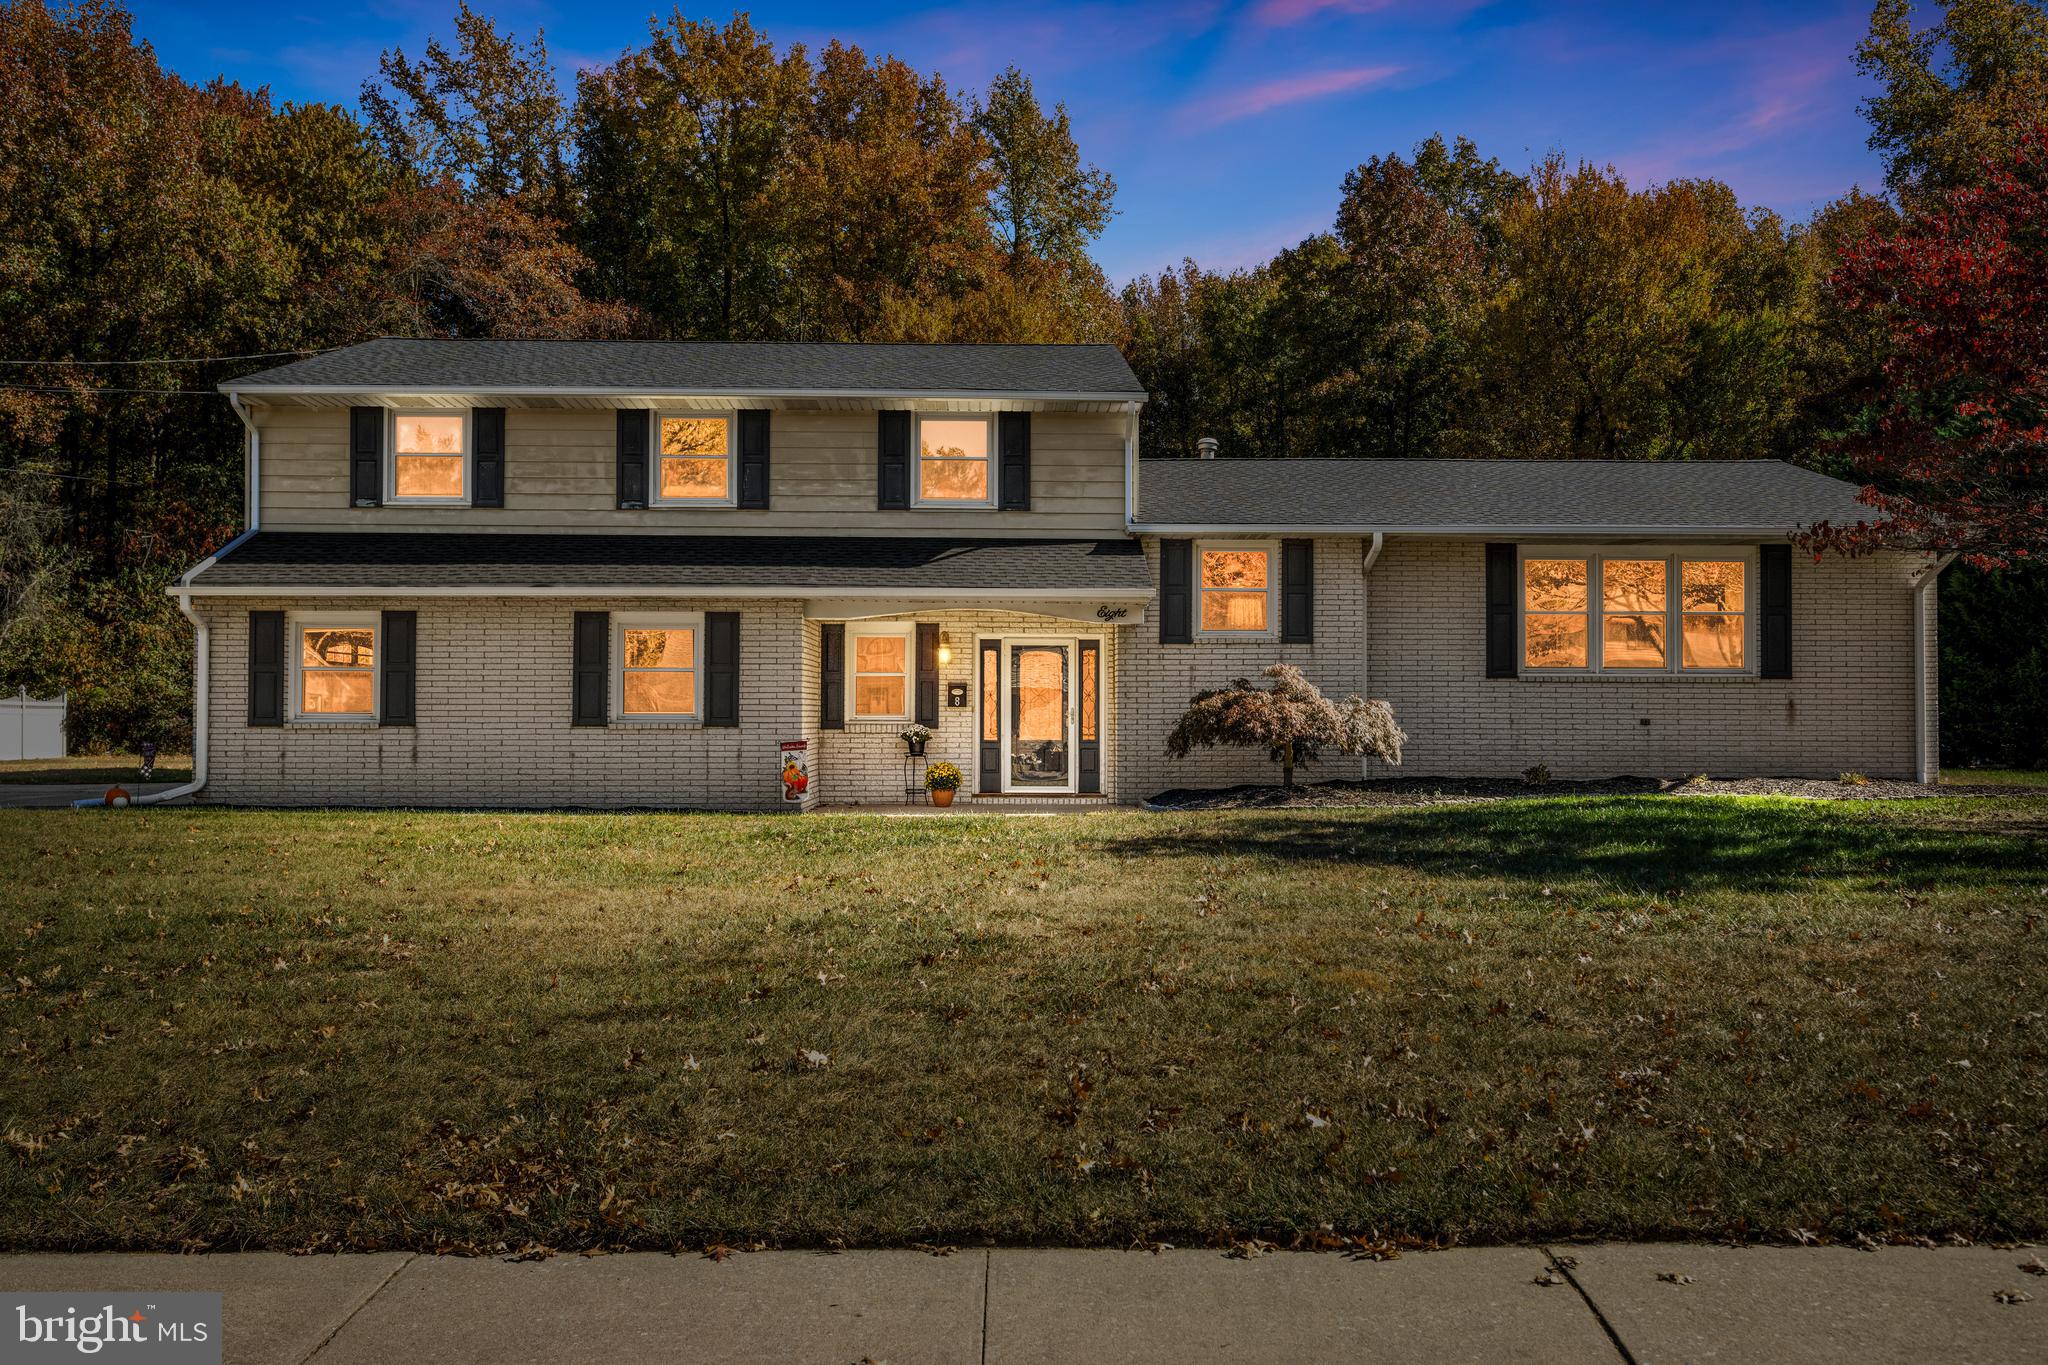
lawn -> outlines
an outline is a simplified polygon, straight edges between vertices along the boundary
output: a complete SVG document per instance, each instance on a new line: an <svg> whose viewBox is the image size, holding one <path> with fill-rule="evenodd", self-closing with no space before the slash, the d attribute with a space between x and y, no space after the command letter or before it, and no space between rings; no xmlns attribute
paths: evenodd
<svg viewBox="0 0 2048 1365"><path fill-rule="evenodd" d="M62 784L131 783L140 781L140 757L133 755L102 754L98 755L76 755L55 759L0 760L0 784ZM191 779L191 756L181 755L160 755L149 781L166 782L185 782Z"/></svg>
<svg viewBox="0 0 2048 1365"><path fill-rule="evenodd" d="M413 1248L473 1251L634 1246L1217 1243L1243 1239L1483 1241L1583 1237L2006 1237L2047 1233L2048 801L2019 797L1886 802L1603 798L1363 811L944 819L256 812L0 812L0 920L12 989L0 1007L0 1246L14 1248Z"/></svg>

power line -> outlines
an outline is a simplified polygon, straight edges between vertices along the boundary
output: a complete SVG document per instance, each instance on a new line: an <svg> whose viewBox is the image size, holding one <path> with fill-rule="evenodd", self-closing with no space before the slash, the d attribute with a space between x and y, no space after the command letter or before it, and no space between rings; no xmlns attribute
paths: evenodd
<svg viewBox="0 0 2048 1365"><path fill-rule="evenodd" d="M11 359L0 359L0 365L29 366L113 367L182 364L201 364L237 360L316 355L343 348L339 345L330 347L214 356L170 358L147 358L132 360Z"/></svg>
<svg viewBox="0 0 2048 1365"><path fill-rule="evenodd" d="M217 390L110 387L35 386L0 383L0 391L60 394L82 396L112 394L164 395L179 395L221 397Z"/></svg>

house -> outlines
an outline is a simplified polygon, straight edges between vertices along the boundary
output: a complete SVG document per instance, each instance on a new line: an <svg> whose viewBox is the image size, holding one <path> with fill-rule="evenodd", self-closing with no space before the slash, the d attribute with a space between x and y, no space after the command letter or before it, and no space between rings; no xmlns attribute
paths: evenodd
<svg viewBox="0 0 2048 1365"><path fill-rule="evenodd" d="M898 735L916 722L936 732L926 757L959 765L967 802L1023 797L1136 801L1162 788L1272 779L1261 754L1223 751L1170 761L1162 741L1191 694L1286 659L1331 693L1387 698L1410 737L1405 772L1424 775L1677 773L1932 776L1934 764L1934 578L1919 555L1813 559L1787 542L1800 525L1861 515L1850 485L1780 463L1140 459L1137 419L1146 393L1114 348L384 339L322 354L222 386L247 428L247 530L172 589L198 628L200 799L251 804L773 807L900 802L920 771Z"/></svg>

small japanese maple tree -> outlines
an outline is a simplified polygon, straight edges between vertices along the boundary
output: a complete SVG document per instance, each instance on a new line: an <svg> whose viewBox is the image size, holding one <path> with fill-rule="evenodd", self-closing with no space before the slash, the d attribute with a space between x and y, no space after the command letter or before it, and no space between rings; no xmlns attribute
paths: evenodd
<svg viewBox="0 0 2048 1365"><path fill-rule="evenodd" d="M1227 746L1265 749L1282 767L1284 787L1293 788L1296 764L1315 763L1325 748L1349 755L1371 755L1398 764L1406 737L1387 703L1352 695L1340 703L1332 702L1293 665L1275 663L1262 671L1272 685L1262 688L1245 679L1196 695L1166 740L1169 754L1184 759L1193 749Z"/></svg>

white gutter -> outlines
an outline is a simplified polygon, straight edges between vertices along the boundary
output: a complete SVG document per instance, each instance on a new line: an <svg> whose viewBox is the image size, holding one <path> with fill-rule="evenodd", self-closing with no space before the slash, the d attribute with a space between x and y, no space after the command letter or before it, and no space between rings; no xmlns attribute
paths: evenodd
<svg viewBox="0 0 2048 1365"><path fill-rule="evenodd" d="M1806 528L1797 526L1698 526L1671 524L1658 526L1560 525L1553 523L1519 526L1430 523L1408 525L1355 523L1256 523L1210 524L1133 523L1128 528L1132 533L1176 536L1277 535L1300 536L1312 535L1357 536L1384 534L1571 539L1591 536L1612 537L1664 538L1713 536L1737 538L1784 537Z"/></svg>
<svg viewBox="0 0 2048 1365"><path fill-rule="evenodd" d="M1929 628L1929 608L1933 591L1943 570L1958 556L1951 552L1942 556L1916 576L1912 589L1913 603L1912 623L1916 778L1923 785L1933 784L1939 777L1938 736L1929 733L1937 712L1929 696L1931 656L1935 643Z"/></svg>
<svg viewBox="0 0 2048 1365"><path fill-rule="evenodd" d="M1153 594L1149 588L1088 589L1011 587L1007 588L967 588L865 587L857 585L657 585L635 584L549 585L395 585L377 584L309 586L295 585L191 585L183 580L170 592L205 597L294 597L317 598L418 597L431 598L566 597L723 598L781 600L808 598L823 595L914 600L1050 600L1096 602L1148 602ZM216 555L195 568L187 578L211 565ZM225 552L250 534L246 532L220 551Z"/></svg>
<svg viewBox="0 0 2048 1365"><path fill-rule="evenodd" d="M1384 533L1375 531L1362 560L1361 668L1360 693L1370 700L1371 658L1370 625L1371 599L1371 574L1384 546ZM1361 759L1361 780L1370 779L1371 754L1362 754Z"/></svg>

